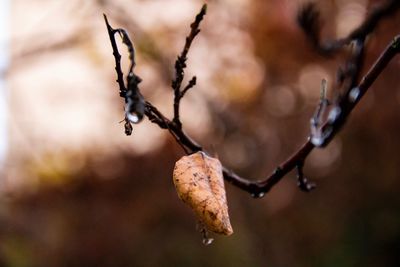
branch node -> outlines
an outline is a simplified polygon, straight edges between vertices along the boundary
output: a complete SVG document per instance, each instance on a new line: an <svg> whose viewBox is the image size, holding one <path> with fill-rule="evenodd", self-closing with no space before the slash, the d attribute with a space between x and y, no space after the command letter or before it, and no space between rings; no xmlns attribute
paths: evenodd
<svg viewBox="0 0 400 267"><path fill-rule="evenodd" d="M250 184L248 190L253 198L260 198L264 197L264 196L266 192L263 188L256 183L251 183L253 184Z"/></svg>

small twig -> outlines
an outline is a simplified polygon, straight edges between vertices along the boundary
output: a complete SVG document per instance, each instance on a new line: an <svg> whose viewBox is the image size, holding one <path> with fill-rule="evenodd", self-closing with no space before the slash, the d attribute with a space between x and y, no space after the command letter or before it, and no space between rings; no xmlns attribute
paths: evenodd
<svg viewBox="0 0 400 267"><path fill-rule="evenodd" d="M297 173L297 184L300 189L305 192L309 192L314 189L315 189L316 185L315 183L309 182L305 176L304 175L303 170L304 162L299 162L296 167Z"/></svg>
<svg viewBox="0 0 400 267"><path fill-rule="evenodd" d="M125 98L127 89L124 83L123 78L123 73L121 67L121 55L119 54L117 45L115 39L114 34L115 36L116 30L115 30L111 27L105 14L103 14L107 28L110 40L112 46L113 54L115 61L115 68L117 75L117 80L116 80L119 86L120 92L120 96L124 98Z"/></svg>
<svg viewBox="0 0 400 267"><path fill-rule="evenodd" d="M117 73L117 81L119 85L120 89L120 95L125 101L125 122L124 126L126 135L131 135L133 128L131 123L139 123L143 118L145 111L145 101L138 87L139 83L142 81L140 77L135 74L133 70L136 64L135 61L135 50L132 42L129 37L128 33L123 29L114 29L111 27L105 14L103 14L108 31L109 37L111 42L116 65L115 69ZM121 55L119 54L118 47L115 40L115 33L119 33L122 39L122 42L127 46L129 54L130 66L128 72L126 86L123 81L123 73L121 67Z"/></svg>
<svg viewBox="0 0 400 267"><path fill-rule="evenodd" d="M118 32L122 39L123 44L127 45L129 56L130 66L128 70L127 81L127 91L125 95L125 111L126 121L132 123L137 124L143 119L145 107L144 99L140 91L138 86L142 79L134 73L134 68L136 64L135 57L135 51L133 43L130 38L127 32L123 29L117 29L114 31Z"/></svg>
<svg viewBox="0 0 400 267"><path fill-rule="evenodd" d="M324 50L325 49L321 49L320 40L320 35L321 27L322 23L320 19L320 13L317 8L315 3L307 3L302 7L298 13L297 18L297 22L303 31L305 35L313 46L316 49L323 54Z"/></svg>
<svg viewBox="0 0 400 267"><path fill-rule="evenodd" d="M196 78L194 76L189 83L187 87L181 92L181 88L182 82L184 78L184 70L186 67L187 55L193 41L200 31L200 24L204 17L207 9L207 5L206 4L202 6L200 12L196 16L195 21L191 25L191 30L185 41L184 47L181 53L177 58L175 65L175 78L172 82L172 87L174 91L174 114L173 121L180 129L182 126L182 122L181 124L179 112L180 104L181 99L186 92L182 92L188 90L194 86L196 82Z"/></svg>
<svg viewBox="0 0 400 267"><path fill-rule="evenodd" d="M400 1L396 0L387 0L386 3L380 5L372 9L372 11L367 17L362 24L351 32L348 37L343 40L343 42L348 43L352 40L363 39L372 32L374 31L379 22L383 19L388 17L396 12L400 7Z"/></svg>
<svg viewBox="0 0 400 267"><path fill-rule="evenodd" d="M349 88L348 92L346 92L345 97L341 97L329 113L327 121L322 128L322 131L324 135L324 139L320 142L319 147L324 147L329 143L344 124L348 116L376 79L385 68L395 55L399 53L400 35L398 35L392 41L369 70L367 74L362 78L359 84Z"/></svg>
<svg viewBox="0 0 400 267"><path fill-rule="evenodd" d="M297 21L312 45L315 47L318 52L326 56L329 56L340 50L344 46L349 44L354 40L362 40L373 31L381 20L396 12L400 7L400 1L396 0L387 0L385 3L373 9L372 10L362 24L345 37L340 39L321 42L320 37L321 26L320 15L315 3L308 3L298 12Z"/></svg>
<svg viewBox="0 0 400 267"><path fill-rule="evenodd" d="M365 37L363 38L357 39L353 42L354 44L352 55L350 59L347 64L348 65L347 67L348 71L344 78L345 78L345 80L347 75L349 80L346 90L346 94L347 96L349 90L354 87L355 87L360 78L362 68L364 63L365 53Z"/></svg>
<svg viewBox="0 0 400 267"><path fill-rule="evenodd" d="M119 33L121 37L123 43L127 46L129 55L129 59L130 63L129 72L128 77L130 73L133 73L133 70L136 64L135 55L135 51L134 46L128 34L124 29L120 28L115 30L115 31Z"/></svg>
<svg viewBox="0 0 400 267"><path fill-rule="evenodd" d="M322 134L320 126L322 125L322 121L324 114L325 116L327 106L329 105L329 102L326 96L327 92L327 82L324 78L321 83L321 85L320 100L316 110L311 120L310 121L311 134L310 138L313 143L313 144L318 143L318 141L322 138L321 136Z"/></svg>
<svg viewBox="0 0 400 267"><path fill-rule="evenodd" d="M345 121L348 115L349 114L342 111L348 109L347 106L351 105L348 100L350 92L355 88L361 74L361 70L363 66L365 54L364 50L365 44L365 39L354 40L351 57L346 63L346 67L344 71L340 68L339 69L340 74L338 84L343 87L344 92L343 94L339 93L331 110L328 117L328 124L333 121L341 121L340 124L334 127L321 127L321 121L322 111L325 112L326 106L323 96L322 97L316 113L311 121L311 134L310 139L313 144L318 147L327 145L333 132L332 129L338 129L334 131L338 131ZM322 95L325 86L323 82L321 90Z"/></svg>
<svg viewBox="0 0 400 267"><path fill-rule="evenodd" d="M196 84L196 76L193 76L191 80L190 80L186 86L182 91L180 95L180 98L183 98L187 91L194 87Z"/></svg>

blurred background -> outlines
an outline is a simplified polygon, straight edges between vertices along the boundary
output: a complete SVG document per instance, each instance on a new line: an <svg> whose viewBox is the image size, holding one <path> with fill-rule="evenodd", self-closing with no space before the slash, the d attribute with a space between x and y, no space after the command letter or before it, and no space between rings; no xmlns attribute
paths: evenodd
<svg viewBox="0 0 400 267"><path fill-rule="evenodd" d="M141 87L143 95L170 118L172 113L172 91L169 86L174 74L173 64L183 45L191 23L204 2L195 0L93 0L89 1L1 0L0 8L0 266L20 267L43 266L400 266L400 160L398 153L400 146L400 104L399 56L393 60L357 107L342 131L326 149L314 151L306 161L305 174L319 186L307 195L296 188L296 173L291 173L261 199L255 199L232 185L225 184L234 234L229 237L216 236L213 245L204 246L192 211L178 199L172 181L174 162L185 154L168 133L146 120L134 128L132 136L125 136L123 126L123 100L119 98L112 52L102 14L106 13L112 26L125 28L134 40L137 51L137 73L143 80ZM296 22L296 13L306 1L274 0L208 0L208 13L189 54L186 80L197 75L197 85L182 100L181 114L185 130L226 165L244 177L259 179L265 177L304 142L309 132L309 122L318 101L321 79L325 78L332 86L338 66L344 61L341 57L328 59L318 56L305 39ZM322 35L327 38L343 37L362 22L371 6L383 2L362 0L317 1L324 23ZM398 14L382 22L368 41L366 68L370 66L384 48L399 31L400 18ZM128 66L125 48L121 45L124 67Z"/></svg>

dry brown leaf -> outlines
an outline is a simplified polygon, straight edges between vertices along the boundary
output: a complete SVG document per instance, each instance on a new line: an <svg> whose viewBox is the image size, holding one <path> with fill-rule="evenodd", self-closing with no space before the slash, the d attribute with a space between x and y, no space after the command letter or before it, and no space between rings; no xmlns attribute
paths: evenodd
<svg viewBox="0 0 400 267"><path fill-rule="evenodd" d="M173 180L178 194L182 201L190 206L195 212L199 220L205 225L207 229L218 234L231 235L233 232L230 222L229 217L221 164L219 160L211 157L200 151L188 156L185 156L176 162L173 174Z"/></svg>

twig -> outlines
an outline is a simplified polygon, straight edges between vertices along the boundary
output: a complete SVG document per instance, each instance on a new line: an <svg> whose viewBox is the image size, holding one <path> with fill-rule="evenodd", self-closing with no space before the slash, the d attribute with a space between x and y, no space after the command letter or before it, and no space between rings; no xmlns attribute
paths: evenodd
<svg viewBox="0 0 400 267"><path fill-rule="evenodd" d="M200 31L200 24L204 17L207 9L207 5L203 5L200 11L197 15L194 22L191 25L191 30L189 34L186 38L185 44L183 49L181 53L177 58L175 64L175 68L176 76L172 83L172 87L174 91L174 113L173 122L178 126L176 127L182 128L182 124L180 120L179 112L180 104L181 99L186 92L195 85L196 81L196 77L193 78L181 93L181 88L182 82L184 78L184 70L186 67L187 55L193 41Z"/></svg>
<svg viewBox="0 0 400 267"><path fill-rule="evenodd" d="M180 94L180 99L183 98L187 91L189 90L196 85L197 78L195 77L197 76L193 76L191 80L190 80L186 86L182 91Z"/></svg>
<svg viewBox="0 0 400 267"><path fill-rule="evenodd" d="M303 31L305 35L316 50L318 50L321 54L325 53L325 48L321 47L320 40L320 35L321 27L322 23L320 19L320 14L317 8L315 3L306 3L300 10L297 16L297 22Z"/></svg>
<svg viewBox="0 0 400 267"><path fill-rule="evenodd" d="M380 5L372 10L362 24L351 32L349 35L343 38L335 40L331 40L322 42L320 39L321 22L320 15L315 3L308 3L298 12L297 21L312 45L315 47L318 52L324 55L329 56L340 50L344 46L349 44L354 40L362 40L373 31L381 20L395 13L400 7L400 1L396 0L387 0L386 3Z"/></svg>
<svg viewBox="0 0 400 267"><path fill-rule="evenodd" d="M316 140L321 140L322 136L322 133L321 128L323 116L325 116L327 106L329 105L329 102L326 96L327 92L327 82L324 78L321 83L321 85L320 100L314 115L313 116L310 122L311 129L310 130L310 138L312 143L319 142Z"/></svg>
<svg viewBox="0 0 400 267"><path fill-rule="evenodd" d="M116 65L115 69L117 73L117 79L120 89L120 97L125 98L125 122L124 126L126 135L131 135L133 128L131 123L137 124L142 120L145 112L145 101L138 87L139 83L143 80L133 72L136 64L135 59L135 50L132 42L129 37L128 33L123 29L114 29L111 27L105 14L103 14L108 31L109 37L111 42ZM123 73L121 67L121 56L118 51L118 47L115 40L115 36L116 32L120 35L123 43L127 46L129 54L130 66L128 71L126 86L123 81Z"/></svg>
<svg viewBox="0 0 400 267"><path fill-rule="evenodd" d="M127 89L125 86L123 79L123 73L121 67L121 55L119 54L117 45L114 36L117 31L115 30L111 27L105 14L103 14L106 24L110 40L112 46L113 54L115 61L115 68L117 75L117 80L116 80L119 86L120 92L120 96L124 98L125 98Z"/></svg>
<svg viewBox="0 0 400 267"><path fill-rule="evenodd" d="M309 182L305 176L304 175L303 170L304 162L299 162L296 167L297 171L297 179L298 183L297 184L300 189L301 190L305 192L309 192L315 188L316 187L315 183Z"/></svg>
<svg viewBox="0 0 400 267"><path fill-rule="evenodd" d="M343 40L344 43L348 43L352 40L363 39L374 30L379 22L384 18L386 18L395 13L400 7L400 1L396 0L387 0L386 3L374 8L373 10L359 27L352 31L348 36L348 37Z"/></svg>
<svg viewBox="0 0 400 267"><path fill-rule="evenodd" d="M318 146L323 147L329 143L344 124L348 116L376 79L395 55L399 53L400 35L398 35L393 40L386 48L364 77L362 78L360 83L353 87L349 88L348 92L346 92L345 96L339 99L337 104L333 107L328 116L328 120L322 128L324 135L324 139L320 141Z"/></svg>
<svg viewBox="0 0 400 267"><path fill-rule="evenodd" d="M134 46L127 32L123 29L119 28L120 29L116 29L115 32L118 32L120 35L123 43L127 46L129 55L130 66L129 69L129 73L133 73L133 70L136 64L135 55L135 51Z"/></svg>

